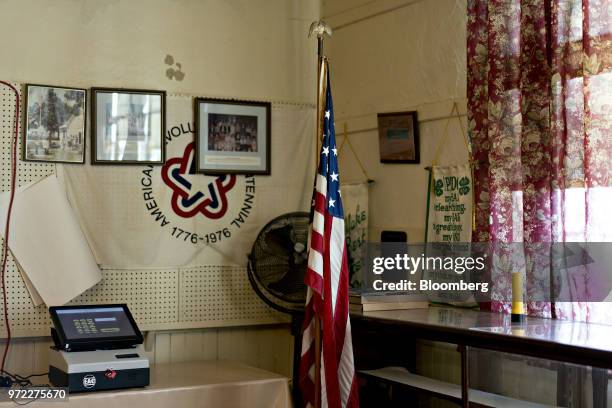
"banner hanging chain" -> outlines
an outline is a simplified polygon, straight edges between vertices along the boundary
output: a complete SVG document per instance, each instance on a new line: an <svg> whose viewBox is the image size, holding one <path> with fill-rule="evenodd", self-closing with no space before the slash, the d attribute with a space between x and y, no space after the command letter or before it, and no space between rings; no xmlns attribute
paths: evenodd
<svg viewBox="0 0 612 408"><path fill-rule="evenodd" d="M448 136L449 127L452 119L456 118L459 122L460 127L466 149L468 156L468 160L471 166L472 165L471 150L467 136L466 131L463 126L463 122L461 120L461 115L460 115L457 102L455 101L453 104L450 114L446 122L442 137L439 143L433 158L432 162L432 166L438 165L439 158L442 148L445 144L446 140Z"/></svg>
<svg viewBox="0 0 612 408"><path fill-rule="evenodd" d="M349 149L351 150L362 172L365 177L367 182L371 180L365 168L354 147L349 138L347 122L343 122L343 139L338 150L338 156L340 157L342 153L345 143L348 144Z"/></svg>
<svg viewBox="0 0 612 408"><path fill-rule="evenodd" d="M463 126L463 125L456 100L453 104L450 114L446 123L442 138L439 143L431 166L428 170L429 170L427 202L425 241L427 240L429 213L430 194L433 187L433 175L435 166L437 166L441 149L447 139L449 126L452 119L457 117L462 134L468 157L468 161L472 183L472 208L471 221L472 233L476 232L476 199L474 185L474 166L475 162L472 158L472 151L469 141L467 137L467 133Z"/></svg>

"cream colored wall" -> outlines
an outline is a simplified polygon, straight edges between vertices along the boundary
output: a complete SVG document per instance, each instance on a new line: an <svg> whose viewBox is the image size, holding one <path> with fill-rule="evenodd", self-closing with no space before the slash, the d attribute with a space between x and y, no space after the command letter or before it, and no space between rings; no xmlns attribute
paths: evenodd
<svg viewBox="0 0 612 408"><path fill-rule="evenodd" d="M343 127L346 121L349 132L362 129L375 129L377 124L376 113L409 110L417 110L422 123L420 127L421 164L380 164L379 159L378 132L374 130L353 134L349 136L369 175L376 182L371 186L370 205L370 240L379 240L381 229L407 230L409 242L422 242L424 233L427 175L424 166L430 165L447 121L434 119L450 114L453 101L458 102L460 111L464 114L466 107L466 0L323 0L323 16L334 29L333 36L326 47L330 58L336 125L340 144ZM445 164L466 162L467 156L457 119L450 124L448 142L443 149L440 162ZM352 154L345 149L340 157L343 181L356 181L364 178Z"/></svg>
<svg viewBox="0 0 612 408"><path fill-rule="evenodd" d="M230 97L291 100L313 103L314 81L313 57L316 53L315 44L306 38L309 25L319 14L318 1L284 0L1 0L0 46L3 54L0 69L0 78L22 82L90 86L116 86L136 88L164 89L170 92L198 93ZM186 74L182 82L166 79L164 58L168 54L173 55Z"/></svg>
<svg viewBox="0 0 612 408"><path fill-rule="evenodd" d="M0 60L0 79L21 82L89 87L98 86L154 89L211 96L313 103L314 98L316 45L306 37L310 23L319 17L319 0L4 0L0 0L0 48L3 54ZM155 333L149 354L153 362L179 361L189 359L234 359L284 374L290 375L292 356L292 338L286 326L272 327L229 328ZM16 339L9 356L9 370L24 374L47 370L46 353L51 340L47 338ZM168 79L165 74L168 67L163 61L168 53L181 65L186 77L181 81Z"/></svg>
<svg viewBox="0 0 612 408"><path fill-rule="evenodd" d="M154 364L215 359L234 360L291 377L293 339L287 326L258 326L246 328L241 327L148 333L145 345L150 362ZM34 373L42 373L48 371L48 350L52 343L49 337L19 338L12 341L7 363L7 371L24 375ZM0 343L0 349L4 348L4 343Z"/></svg>

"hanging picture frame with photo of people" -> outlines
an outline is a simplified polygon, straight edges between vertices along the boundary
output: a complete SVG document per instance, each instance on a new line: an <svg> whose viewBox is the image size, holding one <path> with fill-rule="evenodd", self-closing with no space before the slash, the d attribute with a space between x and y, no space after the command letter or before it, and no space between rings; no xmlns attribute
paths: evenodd
<svg viewBox="0 0 612 408"><path fill-rule="evenodd" d="M208 174L249 174L270 175L271 106L270 102L258 102L201 98L195 98L196 151L196 167L198 172Z"/></svg>

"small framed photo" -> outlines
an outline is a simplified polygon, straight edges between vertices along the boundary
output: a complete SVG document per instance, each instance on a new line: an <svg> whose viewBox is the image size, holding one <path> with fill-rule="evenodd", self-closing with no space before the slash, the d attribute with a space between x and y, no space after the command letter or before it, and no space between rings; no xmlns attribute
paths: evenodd
<svg viewBox="0 0 612 408"><path fill-rule="evenodd" d="M384 113L378 114L378 122L380 157L380 163L420 163L419 138L419 130L416 110L408 112Z"/></svg>
<svg viewBox="0 0 612 408"><path fill-rule="evenodd" d="M164 139L165 131L166 91L99 88L92 88L91 93L92 117L92 164L163 164L165 160L165 145Z"/></svg>
<svg viewBox="0 0 612 408"><path fill-rule="evenodd" d="M87 91L83 89L31 84L26 84L25 111L22 151L23 160L30 161L72 163L85 163L86 123L86 103Z"/></svg>
<svg viewBox="0 0 612 408"><path fill-rule="evenodd" d="M196 167L198 172L209 174L253 174L270 175L271 103L197 98L195 102L196 146Z"/></svg>

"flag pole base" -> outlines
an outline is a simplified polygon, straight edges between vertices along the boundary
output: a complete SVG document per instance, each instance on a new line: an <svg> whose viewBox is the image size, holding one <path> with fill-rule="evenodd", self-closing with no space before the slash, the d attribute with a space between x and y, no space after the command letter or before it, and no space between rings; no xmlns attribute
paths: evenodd
<svg viewBox="0 0 612 408"><path fill-rule="evenodd" d="M513 314L515 313L511 314L511 322L514 323L523 323L525 320L525 315L523 314Z"/></svg>

